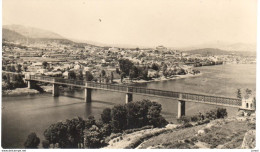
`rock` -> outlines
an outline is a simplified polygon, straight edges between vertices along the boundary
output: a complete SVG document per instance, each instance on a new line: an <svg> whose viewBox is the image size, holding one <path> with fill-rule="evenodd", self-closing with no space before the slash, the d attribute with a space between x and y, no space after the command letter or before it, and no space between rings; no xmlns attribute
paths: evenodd
<svg viewBox="0 0 260 152"><path fill-rule="evenodd" d="M256 139L255 141L256 135L256 130L250 130L245 134L241 148L244 149L254 149L256 145Z"/></svg>
<svg viewBox="0 0 260 152"><path fill-rule="evenodd" d="M203 129L201 130L199 130L198 132L199 136L201 134L205 134L205 130Z"/></svg>
<svg viewBox="0 0 260 152"><path fill-rule="evenodd" d="M239 121L246 121L248 119L245 117L237 117L236 119Z"/></svg>

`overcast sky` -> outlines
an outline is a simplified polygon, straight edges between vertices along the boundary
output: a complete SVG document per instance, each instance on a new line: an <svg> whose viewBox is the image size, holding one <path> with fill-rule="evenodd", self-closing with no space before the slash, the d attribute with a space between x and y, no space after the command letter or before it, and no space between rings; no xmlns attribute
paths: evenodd
<svg viewBox="0 0 260 152"><path fill-rule="evenodd" d="M3 0L3 24L18 24L45 29L55 32L65 37L76 39L89 40L109 44L125 44L145 46L152 46L163 45L173 47L187 46L212 42L221 41L235 43L241 42L246 43L256 43L257 0Z"/></svg>

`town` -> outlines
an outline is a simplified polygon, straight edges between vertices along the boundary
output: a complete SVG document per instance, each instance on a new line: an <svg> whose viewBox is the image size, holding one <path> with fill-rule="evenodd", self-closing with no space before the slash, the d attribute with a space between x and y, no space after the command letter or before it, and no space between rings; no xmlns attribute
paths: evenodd
<svg viewBox="0 0 260 152"><path fill-rule="evenodd" d="M163 80L176 77L178 75L195 75L201 72L192 68L199 66L206 66L233 63L255 63L255 58L250 56L248 57L243 57L236 55L233 53L221 55L211 55L193 54L178 50L170 49L163 46L162 45L155 48L131 48L105 47L97 46L81 43L77 43L67 40L48 41L47 43L41 43L37 42L33 43L17 43L3 40L3 46L2 50L3 58L3 63L2 70L6 71L22 73L23 75L28 73L32 75L43 75L55 77L60 77L70 79L76 79L108 83L126 83L147 81L154 80ZM3 80L7 80L4 77Z"/></svg>

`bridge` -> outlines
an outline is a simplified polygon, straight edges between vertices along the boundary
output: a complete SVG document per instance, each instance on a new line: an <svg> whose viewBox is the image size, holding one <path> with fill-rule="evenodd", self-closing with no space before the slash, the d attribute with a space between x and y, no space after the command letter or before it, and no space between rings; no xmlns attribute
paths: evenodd
<svg viewBox="0 0 260 152"><path fill-rule="evenodd" d="M125 93L126 97L125 103L131 102L133 99L133 94L149 96L157 97L162 98L174 99L178 100L178 118L185 115L185 102L193 102L209 104L229 107L242 108L242 100L237 98L232 98L217 96L190 93L169 91L154 89L150 89L141 87L137 87L126 85L121 85L106 83L99 83L90 81L78 80L74 80L66 79L35 75L25 75L25 79L28 83L28 88L33 89L36 85L37 82L49 83L53 85L53 89L52 94L55 97L59 96L59 86L61 85L85 88L85 102L92 102L91 93L92 89L111 91Z"/></svg>

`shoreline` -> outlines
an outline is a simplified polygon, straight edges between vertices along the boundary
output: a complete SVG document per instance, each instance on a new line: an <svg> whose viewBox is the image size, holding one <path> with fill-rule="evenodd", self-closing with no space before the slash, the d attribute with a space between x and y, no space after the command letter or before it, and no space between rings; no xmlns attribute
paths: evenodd
<svg viewBox="0 0 260 152"><path fill-rule="evenodd" d="M159 82L171 80L181 79L185 78L189 78L199 76L200 76L204 73L201 73L197 74L194 75L192 74L180 75L175 75L174 77L170 78L161 77L157 78L153 78L152 80L133 80L130 82L125 82L121 83L120 80L121 79L116 79L114 80L115 84L137 84L146 83L155 82Z"/></svg>

